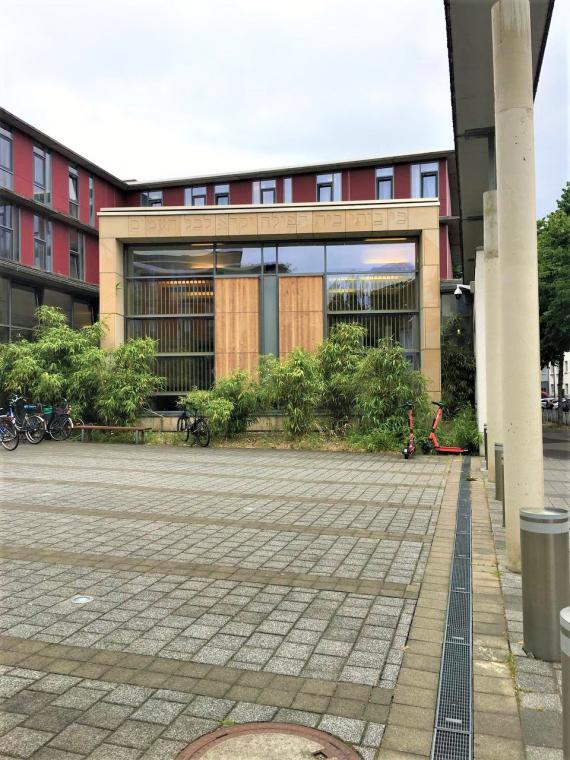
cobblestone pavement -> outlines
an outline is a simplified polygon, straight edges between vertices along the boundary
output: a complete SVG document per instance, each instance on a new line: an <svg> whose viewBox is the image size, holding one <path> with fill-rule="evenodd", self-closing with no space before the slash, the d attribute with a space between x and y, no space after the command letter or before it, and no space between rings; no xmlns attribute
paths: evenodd
<svg viewBox="0 0 570 760"><path fill-rule="evenodd" d="M545 662L528 657L522 648L523 638L521 575L510 572L506 566L505 533L502 523L502 504L494 500L494 486L487 488L489 500L507 621L509 642L514 664L523 742L525 746L527 760L562 760L562 730L561 675L560 665ZM545 434L545 504L549 506L570 509L570 432L558 432L546 429Z"/></svg>
<svg viewBox="0 0 570 760"><path fill-rule="evenodd" d="M24 446L2 460L10 465L10 478L0 494L0 529L5 540L0 548L0 759L67 760L170 760L192 740L226 722L270 720L300 723L327 731L352 744L365 760L376 758L403 660L409 657L409 635L444 495L451 461L427 457L408 462L398 458L328 453L175 449L118 445L45 443L38 447ZM75 604L75 595L93 596L92 602Z"/></svg>

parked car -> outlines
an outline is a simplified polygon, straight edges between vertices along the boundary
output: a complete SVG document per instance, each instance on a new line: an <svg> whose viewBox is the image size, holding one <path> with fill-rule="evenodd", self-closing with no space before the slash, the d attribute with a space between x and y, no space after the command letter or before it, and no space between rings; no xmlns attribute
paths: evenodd
<svg viewBox="0 0 570 760"><path fill-rule="evenodd" d="M554 407L554 403L558 401L556 397L544 397L546 398L541 398L541 408L544 409L553 409Z"/></svg>

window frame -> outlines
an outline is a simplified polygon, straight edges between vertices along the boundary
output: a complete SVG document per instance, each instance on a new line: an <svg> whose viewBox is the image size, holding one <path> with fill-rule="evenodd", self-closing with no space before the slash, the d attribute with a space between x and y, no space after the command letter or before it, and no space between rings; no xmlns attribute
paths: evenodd
<svg viewBox="0 0 570 760"><path fill-rule="evenodd" d="M69 231L69 274L70 278L85 281L85 235L77 230L71 229ZM75 233L77 236L77 249L72 248L72 237ZM72 261L77 262L76 275L72 271Z"/></svg>
<svg viewBox="0 0 570 760"><path fill-rule="evenodd" d="M0 186L11 190L13 189L14 169L14 157L13 134L11 129L0 122L0 141L4 141L8 146L8 155L9 165L4 165L0 164Z"/></svg>
<svg viewBox="0 0 570 760"><path fill-rule="evenodd" d="M95 184L93 175L89 175L88 180L88 195L89 217L89 225L95 226L96 221L95 204Z"/></svg>
<svg viewBox="0 0 570 760"><path fill-rule="evenodd" d="M375 172L376 200L393 200L395 196L394 167L378 167ZM388 198L381 197L380 190L380 186L386 182L390 182L390 194Z"/></svg>
<svg viewBox="0 0 570 760"><path fill-rule="evenodd" d="M262 180L254 180L252 183L252 203L258 205L275 205L277 202L277 179L264 179ZM265 193L271 193L273 200L265 201L264 198Z"/></svg>
<svg viewBox="0 0 570 760"><path fill-rule="evenodd" d="M79 183L79 172L77 168L71 165L68 165L68 189L69 211L69 215L76 219L79 219L80 190ZM71 193L72 186L75 187L76 200L72 200Z"/></svg>
<svg viewBox="0 0 570 760"><path fill-rule="evenodd" d="M35 201L47 206L51 206L52 180L51 153L40 145L34 143L32 154L32 169L33 197ZM44 170L44 179L45 181L43 185L38 182L36 176L36 159L43 162Z"/></svg>
<svg viewBox="0 0 570 760"><path fill-rule="evenodd" d="M201 185L197 185L195 186L190 186L184 189L184 206L207 206L207 186Z"/></svg>
<svg viewBox="0 0 570 760"><path fill-rule="evenodd" d="M228 183L226 184L222 184L214 185L214 205L230 205L230 184ZM220 202L222 198L226 198L228 202Z"/></svg>
<svg viewBox="0 0 570 760"><path fill-rule="evenodd" d="M142 207L163 207L163 190L147 190L145 191L141 191L140 196L140 202Z"/></svg>
<svg viewBox="0 0 570 760"><path fill-rule="evenodd" d="M39 215L34 214L33 221L33 241L34 267L43 271L49 272L53 272L52 249L53 233L52 226L52 222ZM38 223L38 229L41 223L45 225L45 238L40 237L39 232L36 232L36 220ZM45 266L42 266L42 259L45 263Z"/></svg>
<svg viewBox="0 0 570 760"><path fill-rule="evenodd" d="M0 223L0 230L9 233L10 238L9 255L7 258L2 256L0 251L0 260L16 261L16 262L20 260L20 217L19 208L9 203L4 203L0 201L0 206L9 207L11 210L11 227Z"/></svg>
<svg viewBox="0 0 570 760"><path fill-rule="evenodd" d="M316 175L316 202L323 203L333 203L342 201L342 172L330 172ZM324 200L320 198L321 190L330 190L330 200Z"/></svg>

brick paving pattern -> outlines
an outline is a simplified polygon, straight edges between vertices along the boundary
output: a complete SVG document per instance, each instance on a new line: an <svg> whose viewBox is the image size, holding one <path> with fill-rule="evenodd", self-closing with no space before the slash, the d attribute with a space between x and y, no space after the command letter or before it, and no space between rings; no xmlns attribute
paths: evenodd
<svg viewBox="0 0 570 760"><path fill-rule="evenodd" d="M451 461L420 457L410 463L398 458L330 453L199 450L70 443L20 447L9 459L13 477L0 496L0 519L5 543L0 549L0 701L0 758L30 758L37 760L173 759L190 741L219 726L220 722L285 721L321 728L352 744L365 760L376 757L392 704L396 725L415 689L399 681L416 666L420 685L433 682L438 643L421 646L433 580L427 569ZM412 625L422 587L428 596L421 604L423 620ZM95 597L83 606L71 602L77 593ZM431 563L446 563L438 549ZM434 663L421 661L428 646ZM418 722L424 707L413 702ZM437 591L430 606L441 607ZM453 496L446 498L452 519Z"/></svg>

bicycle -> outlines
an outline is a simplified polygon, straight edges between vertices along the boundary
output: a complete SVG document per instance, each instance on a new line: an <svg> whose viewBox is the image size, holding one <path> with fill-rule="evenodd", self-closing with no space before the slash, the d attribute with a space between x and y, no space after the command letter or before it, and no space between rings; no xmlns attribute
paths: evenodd
<svg viewBox="0 0 570 760"><path fill-rule="evenodd" d="M198 415L197 409L194 409L194 413L191 417L184 409L177 421L177 432L181 434L185 437L185 442L189 441L191 434L194 438L194 444L198 444L202 447L207 447L210 442L210 430L204 417Z"/></svg>
<svg viewBox="0 0 570 760"><path fill-rule="evenodd" d="M3 410L0 408L0 445L7 450L15 450L19 444L19 434L17 430L12 416L8 414L2 414Z"/></svg>
<svg viewBox="0 0 570 760"><path fill-rule="evenodd" d="M411 458L415 453L416 449L416 445L414 429L413 406L411 402L407 402L404 406L406 410L408 425L408 430L409 430L407 442L402 451L403 456L406 460Z"/></svg>
<svg viewBox="0 0 570 760"><path fill-rule="evenodd" d="M43 407L43 412L46 417L46 427L47 433L53 440L60 441L67 440L71 435L73 428L73 422L70 416L70 407L65 398L60 406L55 408L51 407Z"/></svg>
<svg viewBox="0 0 570 760"><path fill-rule="evenodd" d="M19 436L24 435L30 444L37 445L42 441L46 433L46 425L45 421L40 415L30 413L37 411L37 405L27 403L27 400L23 397L12 396L9 402L8 416L11 418Z"/></svg>

